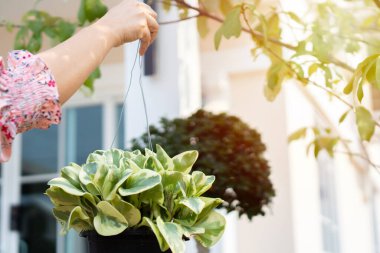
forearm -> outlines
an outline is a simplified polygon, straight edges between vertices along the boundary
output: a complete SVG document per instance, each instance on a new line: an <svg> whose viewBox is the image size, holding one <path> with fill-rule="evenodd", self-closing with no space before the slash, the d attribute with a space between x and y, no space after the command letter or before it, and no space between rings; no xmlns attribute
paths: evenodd
<svg viewBox="0 0 380 253"><path fill-rule="evenodd" d="M71 38L53 48L39 54L52 72L57 84L61 104L65 103L80 87L91 73L93 71L99 66L114 44L111 35L110 37L108 31L95 24L83 29Z"/></svg>

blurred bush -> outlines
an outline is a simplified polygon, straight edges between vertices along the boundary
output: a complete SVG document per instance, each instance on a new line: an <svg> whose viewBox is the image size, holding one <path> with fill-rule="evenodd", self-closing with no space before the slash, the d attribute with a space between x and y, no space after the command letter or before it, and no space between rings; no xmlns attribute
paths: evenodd
<svg viewBox="0 0 380 253"><path fill-rule="evenodd" d="M265 208L276 194L270 179L270 168L264 154L266 147L262 142L260 134L236 117L225 114L215 114L200 110L188 118L179 118L171 120L162 117L159 126L150 126L153 145L160 144L167 152L171 156L184 151L192 149L198 150L200 155L193 169L202 171L207 174L216 175L216 182L208 193L208 197L222 197L226 202L224 206L228 212L237 211L239 216L246 215L250 220L257 215L265 215ZM148 146L148 136L146 132L140 137L132 140L132 149L143 149Z"/></svg>

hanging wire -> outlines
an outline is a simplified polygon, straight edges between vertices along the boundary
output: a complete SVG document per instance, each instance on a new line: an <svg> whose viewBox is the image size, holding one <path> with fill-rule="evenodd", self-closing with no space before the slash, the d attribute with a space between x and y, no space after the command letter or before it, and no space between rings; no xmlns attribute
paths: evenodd
<svg viewBox="0 0 380 253"><path fill-rule="evenodd" d="M149 120L148 115L147 108L144 91L142 81L143 64L143 60L141 56L140 57L139 59L140 69L139 84L144 107L146 121L147 133L148 133L149 147L150 150L153 151L152 139L151 137L149 124Z"/></svg>
<svg viewBox="0 0 380 253"><path fill-rule="evenodd" d="M115 141L117 137L121 126L121 122L122 122L126 104L128 96L129 93L132 85L134 68L135 68L139 54L138 54L140 46L141 46L141 42L140 42L137 50L132 68L130 73L130 77L127 91L124 97L121 112L119 117L118 124L110 149L112 149L114 145Z"/></svg>
<svg viewBox="0 0 380 253"><path fill-rule="evenodd" d="M133 75L134 71L137 61L138 58L139 60L140 69L139 78L139 84L144 108L148 137L149 145L149 149L153 151L153 148L151 135L149 125L149 120L146 102L143 86L142 78L143 76L143 57L139 56L139 50L141 46L141 42L140 40L137 50L133 65L131 70L129 82L127 91L124 98L123 103L122 109L119 117L118 124L110 149L112 149L116 140L117 137L120 130L122 119L123 121L123 116L125 109L128 96L129 93L133 82Z"/></svg>

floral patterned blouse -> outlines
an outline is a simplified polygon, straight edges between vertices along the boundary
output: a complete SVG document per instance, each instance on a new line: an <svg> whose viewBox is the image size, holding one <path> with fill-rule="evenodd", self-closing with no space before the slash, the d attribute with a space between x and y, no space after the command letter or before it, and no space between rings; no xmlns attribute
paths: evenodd
<svg viewBox="0 0 380 253"><path fill-rule="evenodd" d="M44 62L38 57L26 51L13 51L9 53L7 67L4 66L3 60L0 56L0 142L1 146L0 155L0 162L4 162L10 159L11 153L12 143L17 133L21 133L34 128L47 129L52 124L58 124L61 119L61 111L56 83L52 74Z"/></svg>

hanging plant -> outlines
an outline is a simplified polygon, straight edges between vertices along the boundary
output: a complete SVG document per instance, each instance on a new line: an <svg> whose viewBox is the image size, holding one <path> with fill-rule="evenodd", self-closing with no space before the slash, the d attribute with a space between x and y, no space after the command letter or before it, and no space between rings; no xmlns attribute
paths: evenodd
<svg viewBox="0 0 380 253"><path fill-rule="evenodd" d="M144 240L150 234L154 237L157 250L179 253L185 252L185 246L184 239L193 237L205 247L211 247L221 238L225 227L225 218L213 209L224 201L219 198L211 198L202 196L213 184L215 177L206 175L199 171L191 172L193 166L198 157L198 151L187 151L171 158L158 144L156 153L146 149L144 155L139 151L130 152L117 149L96 151L88 156L86 163L81 166L73 163L61 169L61 176L49 181L50 188L46 192L54 206L53 213L62 226L62 233L66 233L72 228L86 236L90 242L90 247L99 252L156 252L143 243L133 240L129 242L133 245L123 245L131 238L139 238Z"/></svg>

